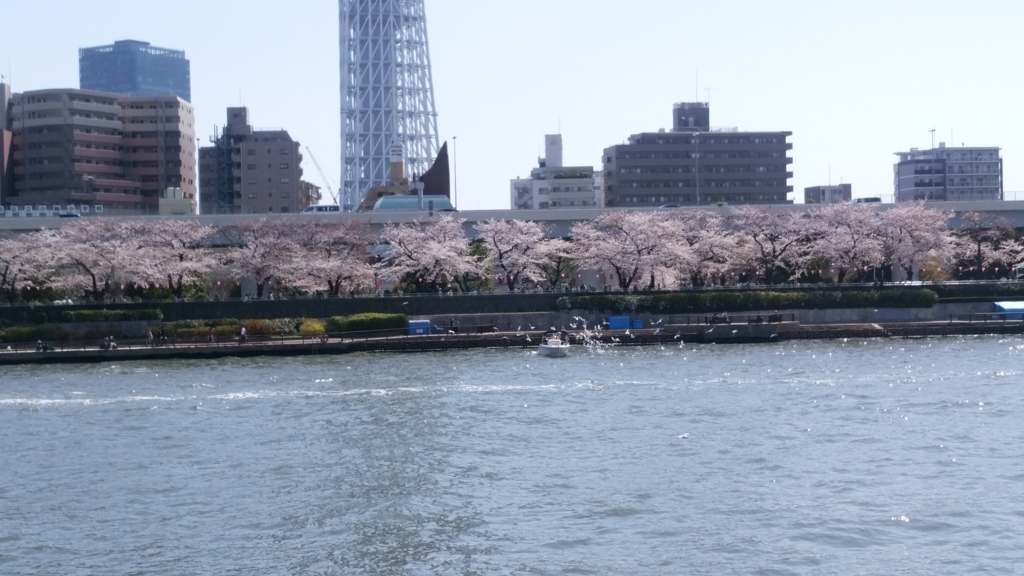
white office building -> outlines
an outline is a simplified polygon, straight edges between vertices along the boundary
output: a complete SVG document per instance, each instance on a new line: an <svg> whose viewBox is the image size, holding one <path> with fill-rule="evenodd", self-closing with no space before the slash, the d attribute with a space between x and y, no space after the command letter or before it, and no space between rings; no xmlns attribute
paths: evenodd
<svg viewBox="0 0 1024 576"><path fill-rule="evenodd" d="M538 167L532 170L528 179L511 179L511 199L510 208L515 209L542 209L576 207L602 207L600 184L596 182L593 166L579 166L569 167L563 166L562 155L562 135L545 135L545 158L538 158Z"/></svg>
<svg viewBox="0 0 1024 576"><path fill-rule="evenodd" d="M997 147L946 147L944 143L939 143L939 147L927 150L912 149L908 152L897 152L899 160L894 166L895 202L922 200L945 201L1003 200L1002 160Z"/></svg>

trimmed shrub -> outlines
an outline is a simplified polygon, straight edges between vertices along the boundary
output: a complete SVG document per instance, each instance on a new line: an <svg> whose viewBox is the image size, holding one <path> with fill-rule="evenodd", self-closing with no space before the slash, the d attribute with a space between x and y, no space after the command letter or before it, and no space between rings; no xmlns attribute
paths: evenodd
<svg viewBox="0 0 1024 576"><path fill-rule="evenodd" d="M402 329L407 327L407 317L403 314L364 313L345 317L337 316L330 318L329 325L332 332L352 332L378 330Z"/></svg>
<svg viewBox="0 0 1024 576"><path fill-rule="evenodd" d="M40 340L45 342L60 341L64 342L81 339L83 337L79 333L67 330L59 329L49 326L40 326L36 327L17 327L7 328L3 334L3 341L10 343L20 343L33 342Z"/></svg>
<svg viewBox="0 0 1024 576"><path fill-rule="evenodd" d="M884 290L782 292L754 291L687 292L650 295L590 295L566 298L567 302L559 302L559 307L566 305L571 309L581 309L605 312L624 313L688 313L778 309L873 308L931 308L939 299L934 291L922 289L893 289Z"/></svg>
<svg viewBox="0 0 1024 576"><path fill-rule="evenodd" d="M304 336L314 336L326 333L326 326L324 322L316 319L303 319L299 325L298 329L298 333Z"/></svg>
<svg viewBox="0 0 1024 576"><path fill-rule="evenodd" d="M86 310L64 311L61 315L62 321L70 323L95 322L111 322L145 320L162 320L163 316L162 312L158 309L142 309L140 310Z"/></svg>
<svg viewBox="0 0 1024 576"><path fill-rule="evenodd" d="M280 336L290 335L296 333L298 325L302 321L289 318L283 318L281 319L268 320L273 326L273 330L272 334Z"/></svg>
<svg viewBox="0 0 1024 576"><path fill-rule="evenodd" d="M274 334L274 324L267 320L255 319L257 320L248 320L243 323L247 330L248 336L269 336Z"/></svg>

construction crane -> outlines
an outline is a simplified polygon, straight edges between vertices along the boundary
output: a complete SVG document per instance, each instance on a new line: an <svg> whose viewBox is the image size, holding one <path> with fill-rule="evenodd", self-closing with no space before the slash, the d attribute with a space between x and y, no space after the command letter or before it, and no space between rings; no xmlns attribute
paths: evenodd
<svg viewBox="0 0 1024 576"><path fill-rule="evenodd" d="M324 184L330 196L333 203L337 205L339 203L331 182L322 169L309 147L307 145L306 149L316 168L319 173Z"/></svg>

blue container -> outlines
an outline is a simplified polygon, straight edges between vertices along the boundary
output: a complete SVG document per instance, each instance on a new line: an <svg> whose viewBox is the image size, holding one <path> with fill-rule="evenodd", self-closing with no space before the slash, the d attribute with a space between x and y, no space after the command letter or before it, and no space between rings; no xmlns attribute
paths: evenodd
<svg viewBox="0 0 1024 576"><path fill-rule="evenodd" d="M409 320L409 335L426 335L430 333L430 320Z"/></svg>
<svg viewBox="0 0 1024 576"><path fill-rule="evenodd" d="M630 320L628 316L613 316L608 318L608 329L613 330L624 330L629 329L630 324Z"/></svg>
<svg viewBox="0 0 1024 576"><path fill-rule="evenodd" d="M642 320L633 320L632 324L632 328L635 329L641 329L643 328L643 324Z"/></svg>

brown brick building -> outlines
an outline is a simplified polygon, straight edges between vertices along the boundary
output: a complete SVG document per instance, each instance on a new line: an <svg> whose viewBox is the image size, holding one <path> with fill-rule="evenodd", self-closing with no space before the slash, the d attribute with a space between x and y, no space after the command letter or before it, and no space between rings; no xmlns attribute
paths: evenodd
<svg viewBox="0 0 1024 576"><path fill-rule="evenodd" d="M8 129L11 134L9 147L0 156L9 158L9 170L0 198L7 215L34 215L50 213L76 212L86 215L133 215L158 213L160 194L167 188L181 188L184 196L194 202L196 191L194 116L192 105L176 97L129 97L94 91L70 89L49 89L13 94L4 112Z"/></svg>
<svg viewBox="0 0 1024 576"><path fill-rule="evenodd" d="M227 109L227 124L212 146L200 148L201 213L206 214L256 213L296 213L320 200L319 189L302 179L300 144L283 129L256 130L249 123L248 110L243 107Z"/></svg>

